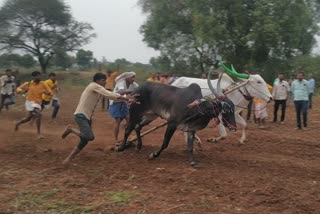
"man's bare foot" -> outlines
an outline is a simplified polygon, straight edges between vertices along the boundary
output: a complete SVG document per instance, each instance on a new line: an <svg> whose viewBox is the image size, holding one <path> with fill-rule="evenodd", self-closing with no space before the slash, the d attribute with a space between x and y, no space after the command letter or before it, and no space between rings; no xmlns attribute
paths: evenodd
<svg viewBox="0 0 320 214"><path fill-rule="evenodd" d="M61 163L64 165L68 164L70 161L68 158L66 159Z"/></svg>
<svg viewBox="0 0 320 214"><path fill-rule="evenodd" d="M38 134L37 138L40 139L44 139L44 136L40 134Z"/></svg>
<svg viewBox="0 0 320 214"><path fill-rule="evenodd" d="M56 119L51 119L49 122L49 124L57 124L57 123Z"/></svg>
<svg viewBox="0 0 320 214"><path fill-rule="evenodd" d="M65 129L61 137L63 138L61 139L65 139L71 132L71 125L68 125Z"/></svg>

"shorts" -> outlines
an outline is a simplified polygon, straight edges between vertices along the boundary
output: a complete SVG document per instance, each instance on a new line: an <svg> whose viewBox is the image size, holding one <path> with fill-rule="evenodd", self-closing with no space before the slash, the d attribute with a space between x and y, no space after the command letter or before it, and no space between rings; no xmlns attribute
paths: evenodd
<svg viewBox="0 0 320 214"><path fill-rule="evenodd" d="M124 118L128 117L129 113L129 110L127 104L124 102L114 102L111 106L110 104L109 110L109 114L110 112L111 117L116 118Z"/></svg>

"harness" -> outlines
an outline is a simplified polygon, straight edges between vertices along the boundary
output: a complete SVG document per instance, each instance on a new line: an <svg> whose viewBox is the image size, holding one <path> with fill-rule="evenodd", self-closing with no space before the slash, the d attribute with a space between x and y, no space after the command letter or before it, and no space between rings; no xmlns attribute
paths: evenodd
<svg viewBox="0 0 320 214"><path fill-rule="evenodd" d="M242 92L240 88L238 90L245 99L245 100L250 101L252 101L254 97L250 95L250 94L246 88L245 89L245 90L247 94L246 94L243 92Z"/></svg>

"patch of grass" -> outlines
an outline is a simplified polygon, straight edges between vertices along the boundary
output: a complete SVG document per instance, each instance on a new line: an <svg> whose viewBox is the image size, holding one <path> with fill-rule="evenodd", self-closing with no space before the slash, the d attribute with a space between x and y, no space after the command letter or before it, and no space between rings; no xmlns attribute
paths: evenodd
<svg viewBox="0 0 320 214"><path fill-rule="evenodd" d="M93 209L86 207L82 207L78 205L73 204L68 202L62 201L51 201L53 202L46 203L44 206L44 207L47 211L47 213L53 214L57 213L65 214L88 214L93 212Z"/></svg>
<svg viewBox="0 0 320 214"><path fill-rule="evenodd" d="M114 203L127 203L136 195L138 194L135 192L121 191L119 192L107 192L106 195L109 200L110 200Z"/></svg>
<svg viewBox="0 0 320 214"><path fill-rule="evenodd" d="M15 211L35 213L61 214L85 214L92 213L94 210L88 207L84 207L71 203L63 201L58 201L52 200L52 197L56 195L60 190L54 189L49 191L41 193L34 193L28 192L20 193L13 204Z"/></svg>
<svg viewBox="0 0 320 214"><path fill-rule="evenodd" d="M47 192L36 194L34 194L30 192L25 192L19 193L19 194L14 203L14 208L18 210L19 210L22 208L37 208L42 201L46 200L55 195L59 191L55 189L54 189Z"/></svg>

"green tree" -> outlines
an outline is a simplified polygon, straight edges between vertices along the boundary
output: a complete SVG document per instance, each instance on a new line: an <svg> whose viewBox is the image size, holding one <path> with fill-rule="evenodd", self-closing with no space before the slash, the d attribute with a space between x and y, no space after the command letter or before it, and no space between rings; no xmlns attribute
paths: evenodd
<svg viewBox="0 0 320 214"><path fill-rule="evenodd" d="M36 61L34 59L32 55L28 54L23 55L15 54L3 54L1 55L0 56L0 67L4 68L8 68L16 66L28 68L32 67L36 65Z"/></svg>
<svg viewBox="0 0 320 214"><path fill-rule="evenodd" d="M205 72L221 58L232 63L241 68L248 66L258 67L262 70L268 70L266 66L275 63L282 62L296 56L310 53L315 41L314 36L318 31L316 20L315 0L299 0L295 1L287 0L205 0L178 0L174 1L160 0L139 0L143 10L148 16L147 22L141 28L144 40L149 46L159 51L170 60L170 66L182 69L187 69L191 72L198 70Z"/></svg>
<svg viewBox="0 0 320 214"><path fill-rule="evenodd" d="M94 58L93 57L93 52L89 50L86 51L86 50L81 49L77 51L76 57L78 65L82 67L83 68L89 68L91 63L91 60L92 62Z"/></svg>
<svg viewBox="0 0 320 214"><path fill-rule="evenodd" d="M7 0L0 10L0 44L2 48L7 50L18 49L31 54L37 58L43 72L45 72L50 61L55 54L55 50L62 47L67 51L73 51L85 44L95 35L90 32L94 29L89 23L78 22L71 16L70 9L62 0Z"/></svg>

